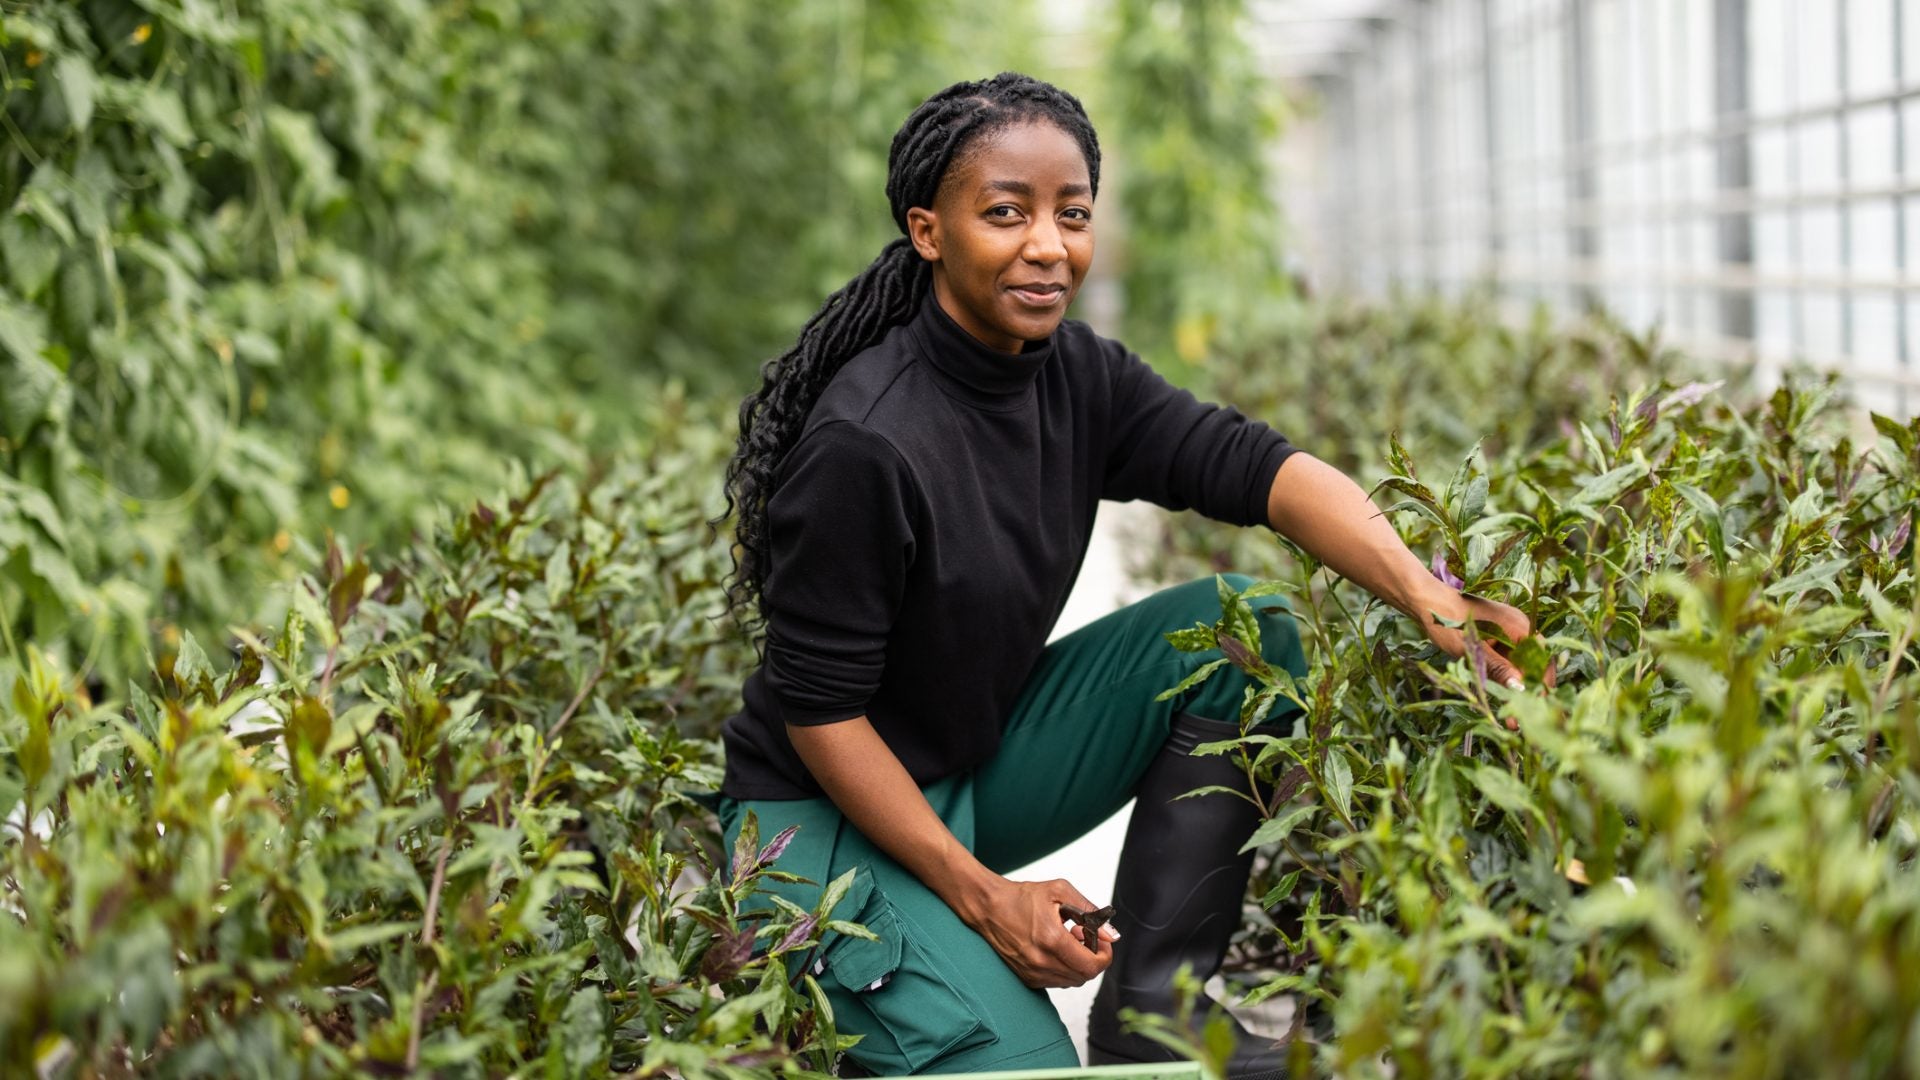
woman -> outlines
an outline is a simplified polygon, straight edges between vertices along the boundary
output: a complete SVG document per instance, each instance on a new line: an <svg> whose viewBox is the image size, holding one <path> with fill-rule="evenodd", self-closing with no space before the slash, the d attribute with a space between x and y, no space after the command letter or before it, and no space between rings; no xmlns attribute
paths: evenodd
<svg viewBox="0 0 1920 1080"><path fill-rule="evenodd" d="M1022 1070L1080 1064L1043 987L1079 985L1105 972L1088 1031L1094 1064L1167 1059L1157 1043L1120 1032L1118 1009L1166 1010L1170 974L1185 961L1203 978L1215 970L1239 920L1251 855L1237 854L1253 825L1247 801L1224 795L1169 801L1202 785L1246 783L1228 759L1188 755L1201 742L1235 737L1244 678L1221 675L1167 703L1154 698L1207 658L1173 651L1160 634L1219 616L1212 579L1168 589L1046 646L1083 556L1099 499L1144 499L1242 525L1267 524L1419 622L1439 646L1459 656L1464 642L1434 617L1490 619L1516 638L1530 629L1517 609L1455 592L1430 575L1354 482L1257 422L1173 388L1122 346L1062 317L1091 265L1101 153L1085 111L1071 94L1012 73L942 89L911 115L892 141L887 193L902 238L822 307L742 405L740 445L727 473L730 507L738 512L735 605L757 602L767 633L760 667L744 683L744 710L726 722L727 773L718 805L731 844L749 810L764 834L801 826L777 866L820 883L857 871L834 916L867 924L879 941L835 935L814 965L841 1030L865 1036L849 1055L872 1074ZM1063 909L1098 906L1066 881L1010 881L1001 875L1075 839L1137 794L1113 898L1118 914L1090 948L1063 924ZM1269 661L1305 674L1298 633L1282 607L1267 605L1262 648ZM1233 1077L1280 1076L1283 1052L1241 1031ZM818 884L775 886L811 909ZM1517 681L1513 667L1494 659L1494 676Z"/></svg>

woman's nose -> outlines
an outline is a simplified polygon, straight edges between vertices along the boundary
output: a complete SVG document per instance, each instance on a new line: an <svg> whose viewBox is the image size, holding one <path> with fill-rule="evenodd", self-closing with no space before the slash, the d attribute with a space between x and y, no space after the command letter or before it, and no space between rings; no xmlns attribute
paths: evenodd
<svg viewBox="0 0 1920 1080"><path fill-rule="evenodd" d="M1043 264L1049 264L1065 260L1067 254L1060 228L1052 220L1038 220L1028 232L1022 255L1028 261Z"/></svg>

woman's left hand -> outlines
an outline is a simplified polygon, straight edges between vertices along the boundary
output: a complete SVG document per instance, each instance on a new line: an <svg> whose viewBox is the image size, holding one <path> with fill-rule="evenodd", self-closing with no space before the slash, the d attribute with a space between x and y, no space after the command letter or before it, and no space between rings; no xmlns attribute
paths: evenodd
<svg viewBox="0 0 1920 1080"><path fill-rule="evenodd" d="M1418 621L1429 638L1450 656L1464 656L1469 646L1463 631L1440 624L1435 615L1460 624L1470 619L1497 627L1511 643L1532 635L1529 618L1511 605L1462 592L1438 578L1407 547L1387 517L1345 473L1305 453L1287 455L1272 480L1267 496L1269 525L1335 573L1351 581ZM1523 677L1500 643L1483 633L1487 678L1514 688L1524 685ZM1546 687L1555 685L1551 664L1542 675Z"/></svg>
<svg viewBox="0 0 1920 1080"><path fill-rule="evenodd" d="M1515 643L1533 633L1528 616L1512 605L1467 593L1436 583L1436 589L1418 615L1423 630L1436 645L1449 655L1457 657L1467 655L1468 641L1463 630L1443 625L1434 615L1456 622L1491 623ZM1524 678L1507 654L1507 647L1482 631L1481 640L1485 648L1487 678L1514 689L1524 687ZM1544 675L1545 686L1552 687L1556 679L1550 664Z"/></svg>

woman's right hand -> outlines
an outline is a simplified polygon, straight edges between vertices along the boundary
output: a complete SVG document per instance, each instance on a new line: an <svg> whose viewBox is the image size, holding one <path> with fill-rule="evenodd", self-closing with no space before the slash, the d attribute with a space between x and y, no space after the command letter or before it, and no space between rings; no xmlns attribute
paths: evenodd
<svg viewBox="0 0 1920 1080"><path fill-rule="evenodd" d="M1088 911L1097 907L1065 879L1034 882L998 879L971 910L961 912L964 921L983 936L1026 986L1037 988L1080 986L1102 973L1113 961L1112 941L1118 936L1109 926L1102 926L1096 938L1097 951L1089 951L1078 933L1066 928L1062 905Z"/></svg>
<svg viewBox="0 0 1920 1080"><path fill-rule="evenodd" d="M1098 952L1090 952L1080 937L1065 927L1061 904L1088 911L1096 907L1067 881L1011 882L984 865L949 830L896 757L864 716L830 724L787 726L788 734L802 761L846 818L877 846L919 878L970 927L982 935L1025 984L1034 988L1079 986L1100 974L1112 961L1111 942L1119 936L1109 927L1103 927L1096 941Z"/></svg>

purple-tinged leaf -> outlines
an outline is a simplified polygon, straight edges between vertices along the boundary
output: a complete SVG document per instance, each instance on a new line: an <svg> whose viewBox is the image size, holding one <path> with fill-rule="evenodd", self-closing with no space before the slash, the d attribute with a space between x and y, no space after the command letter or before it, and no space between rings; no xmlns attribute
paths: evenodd
<svg viewBox="0 0 1920 1080"><path fill-rule="evenodd" d="M1398 431L1389 432L1389 463L1396 473L1410 480L1419 480L1413 460L1398 439Z"/></svg>
<svg viewBox="0 0 1920 1080"><path fill-rule="evenodd" d="M1660 414L1660 406L1658 401L1650 397L1642 402L1635 410L1636 417L1648 425L1657 422Z"/></svg>
<svg viewBox="0 0 1920 1080"><path fill-rule="evenodd" d="M1310 778L1310 774L1304 765L1296 764L1276 783L1268 809L1270 815L1278 816L1280 807L1293 800L1303 786Z"/></svg>
<svg viewBox="0 0 1920 1080"><path fill-rule="evenodd" d="M1438 510L1441 502L1426 485L1399 477L1388 477L1380 482L1376 488L1383 487L1403 494L1427 506Z"/></svg>
<svg viewBox="0 0 1920 1080"><path fill-rule="evenodd" d="M1622 443L1622 432L1615 413L1610 412L1607 419L1609 432L1613 447L1617 449Z"/></svg>
<svg viewBox="0 0 1920 1080"><path fill-rule="evenodd" d="M720 983L732 978L743 968L751 957L754 935L751 931L745 929L735 932L721 931L703 957L700 970L703 977L714 983Z"/></svg>
<svg viewBox="0 0 1920 1080"><path fill-rule="evenodd" d="M1267 667L1260 657L1246 644L1230 634L1221 633L1217 635L1219 646L1222 652L1237 668L1250 675L1257 675L1265 672Z"/></svg>
<svg viewBox="0 0 1920 1080"><path fill-rule="evenodd" d="M787 850L799 829L797 824L784 829L772 839L759 854L757 866L763 868L773 863Z"/></svg>
<svg viewBox="0 0 1920 1080"><path fill-rule="evenodd" d="M741 826L735 841L730 866L729 880L735 882L742 880L754 868L759 846L759 825L757 815L749 811Z"/></svg>
<svg viewBox="0 0 1920 1080"><path fill-rule="evenodd" d="M1692 382L1675 390L1659 402L1658 407L1662 409L1685 408L1695 404L1723 385L1726 380L1717 380L1710 383Z"/></svg>
<svg viewBox="0 0 1920 1080"><path fill-rule="evenodd" d="M1463 588L1465 584L1464 580L1452 573L1444 552L1436 550L1432 558L1430 566L1432 573L1438 580L1452 588L1459 589Z"/></svg>
<svg viewBox="0 0 1920 1080"><path fill-rule="evenodd" d="M808 914L800 918L772 952L778 954L792 950L808 940L816 926L818 920L814 915Z"/></svg>
<svg viewBox="0 0 1920 1080"><path fill-rule="evenodd" d="M1910 511L1900 520L1888 542L1886 553L1889 557L1897 557L1911 535L1912 515Z"/></svg>
<svg viewBox="0 0 1920 1080"><path fill-rule="evenodd" d="M1466 641L1466 652L1476 676L1477 684L1484 687L1487 677L1488 667L1487 646L1477 638L1468 637Z"/></svg>

